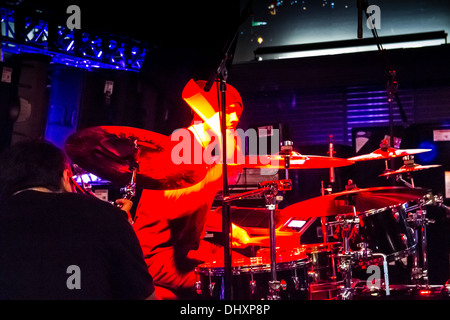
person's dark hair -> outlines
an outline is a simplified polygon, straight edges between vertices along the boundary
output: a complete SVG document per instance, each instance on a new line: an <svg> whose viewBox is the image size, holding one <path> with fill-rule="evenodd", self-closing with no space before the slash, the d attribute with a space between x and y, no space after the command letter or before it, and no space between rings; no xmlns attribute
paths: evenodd
<svg viewBox="0 0 450 320"><path fill-rule="evenodd" d="M53 191L59 191L61 188L61 180L64 171L69 165L68 159L63 151L48 141L42 140L31 140L16 143L7 150L0 154L0 196L5 197L9 196L20 190L36 187L45 187Z"/></svg>

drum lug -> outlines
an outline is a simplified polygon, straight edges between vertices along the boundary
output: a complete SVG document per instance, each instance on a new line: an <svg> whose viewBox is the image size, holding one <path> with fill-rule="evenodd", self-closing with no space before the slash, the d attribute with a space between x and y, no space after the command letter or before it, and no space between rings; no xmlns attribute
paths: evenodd
<svg viewBox="0 0 450 320"><path fill-rule="evenodd" d="M408 247L408 239L406 234L400 234L400 235L402 242L405 246L406 247Z"/></svg>
<svg viewBox="0 0 450 320"><path fill-rule="evenodd" d="M393 213L393 215L396 221L399 222L400 220L400 213L396 210L394 210Z"/></svg>
<svg viewBox="0 0 450 320"><path fill-rule="evenodd" d="M292 282L293 280L295 290L298 291L300 288L300 282L298 277L296 276L292 276Z"/></svg>
<svg viewBox="0 0 450 320"><path fill-rule="evenodd" d="M279 294L281 286L281 285L280 281L269 281L269 296L266 298L269 300L280 300L280 296Z"/></svg>
<svg viewBox="0 0 450 320"><path fill-rule="evenodd" d="M318 281L318 274L313 270L309 270L307 274L308 278L308 282L310 283L314 283Z"/></svg>
<svg viewBox="0 0 450 320"><path fill-rule="evenodd" d="M210 283L208 287L209 287L209 292L211 297L213 297L214 290L215 286L215 282L211 282L213 283Z"/></svg>
<svg viewBox="0 0 450 320"><path fill-rule="evenodd" d="M249 284L250 290L251 290L251 294L254 295L256 291L257 285L255 280L251 280Z"/></svg>
<svg viewBox="0 0 450 320"><path fill-rule="evenodd" d="M201 281L197 281L194 286L195 290L198 295L202 295L202 285Z"/></svg>
<svg viewBox="0 0 450 320"><path fill-rule="evenodd" d="M280 286L281 290L285 291L287 288L287 284L285 280L283 278L280 282Z"/></svg>

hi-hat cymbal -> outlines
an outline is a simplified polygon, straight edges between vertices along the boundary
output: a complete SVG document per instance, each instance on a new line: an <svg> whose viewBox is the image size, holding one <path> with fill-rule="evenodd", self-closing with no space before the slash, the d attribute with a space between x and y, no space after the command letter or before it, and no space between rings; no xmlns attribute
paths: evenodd
<svg viewBox="0 0 450 320"><path fill-rule="evenodd" d="M357 212L363 212L374 209L397 205L418 199L424 196L429 191L419 188L395 187L374 187L376 188L355 189L338 193L326 195L306 200L289 206L282 210L283 216L288 216L295 217L299 219L305 218L334 216L340 214L352 213L354 207Z"/></svg>
<svg viewBox="0 0 450 320"><path fill-rule="evenodd" d="M362 161L373 160L388 159L407 156L422 153L431 151L431 149L402 149L388 148L384 150L380 148L369 154L362 155L349 158L347 160L354 161Z"/></svg>
<svg viewBox="0 0 450 320"><path fill-rule="evenodd" d="M439 167L442 165L424 165L424 166L417 164L415 164L411 166L405 165L401 167L397 170L386 172L380 175L380 177L383 176L388 176L392 175L399 174L414 172L427 169Z"/></svg>
<svg viewBox="0 0 450 320"><path fill-rule="evenodd" d="M302 155L297 152L291 151L288 157L289 164L288 169L311 169L330 168L347 166L352 165L354 161L346 159L331 157L308 155ZM243 167L250 168L286 169L286 155L280 154L274 154L276 155L258 156L250 156L246 157Z"/></svg>
<svg viewBox="0 0 450 320"><path fill-rule="evenodd" d="M121 185L126 185L130 182L132 174L132 167L137 161L138 167L136 178L136 184L140 187L147 189L160 190L180 189L191 186L201 181L206 175L207 166L192 164L174 164L171 158L172 149L175 144L169 137L150 131L130 127L114 126L100 126L81 130L71 135L66 141L65 149L71 160L83 169L102 178Z"/></svg>

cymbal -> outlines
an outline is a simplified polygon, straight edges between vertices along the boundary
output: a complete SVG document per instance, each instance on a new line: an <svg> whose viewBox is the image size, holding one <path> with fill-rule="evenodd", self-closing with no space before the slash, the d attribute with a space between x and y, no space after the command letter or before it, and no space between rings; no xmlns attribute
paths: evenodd
<svg viewBox="0 0 450 320"><path fill-rule="evenodd" d="M338 193L326 195L310 199L288 206L282 210L284 216L289 215L298 219L307 218L333 216L340 214L353 213L353 206L349 205L349 199L354 205L357 212L364 212L369 210L402 204L423 197L429 191L419 188L395 187L374 187L376 188L355 189Z"/></svg>
<svg viewBox="0 0 450 320"><path fill-rule="evenodd" d="M293 247L300 244L300 234L283 232L276 231L276 238L275 236L277 246L288 247ZM270 236L257 236L255 237L250 237L246 245L249 246L270 247L271 243Z"/></svg>
<svg viewBox="0 0 450 320"><path fill-rule="evenodd" d="M409 166L405 165L401 167L397 170L387 172L380 175L380 177L383 176L388 176L398 174L414 172L427 169L439 167L442 165L424 165L424 166L417 164L412 165L414 166Z"/></svg>
<svg viewBox="0 0 450 320"><path fill-rule="evenodd" d="M136 184L140 187L147 189L160 190L180 189L191 186L201 181L206 175L206 166L194 164L190 165L186 164L178 165L174 164L171 158L171 151L175 144L168 136L137 128L117 126L100 126L83 129L69 136L65 145L66 152L73 162L83 169L102 178L121 185L126 185L130 182L132 174L132 166L138 161L138 167L136 177Z"/></svg>
<svg viewBox="0 0 450 320"><path fill-rule="evenodd" d="M371 160L388 159L407 156L431 151L431 149L403 149L387 148L386 150L378 149L373 152L372 153L348 158L348 160L353 161L364 161Z"/></svg>
<svg viewBox="0 0 450 320"><path fill-rule="evenodd" d="M330 168L347 166L352 165L354 161L346 159L332 157L308 155L302 155L297 152L291 151L289 155L289 169L311 169ZM249 168L258 168L281 169L285 169L286 167L285 155L279 153L274 155L254 156L249 156L245 157L245 161L242 167Z"/></svg>

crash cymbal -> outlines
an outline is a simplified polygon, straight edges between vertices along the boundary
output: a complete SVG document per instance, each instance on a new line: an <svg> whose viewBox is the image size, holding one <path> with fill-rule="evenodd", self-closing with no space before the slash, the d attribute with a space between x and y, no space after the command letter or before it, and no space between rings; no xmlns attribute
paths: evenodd
<svg viewBox="0 0 450 320"><path fill-rule="evenodd" d="M284 216L288 216L295 217L299 219L305 218L334 216L340 214L353 213L353 204L357 212L363 212L374 209L397 205L421 198L429 191L419 188L395 187L374 187L376 188L355 189L338 193L326 195L306 200L289 206L282 210Z"/></svg>
<svg viewBox="0 0 450 320"><path fill-rule="evenodd" d="M354 161L364 161L373 160L388 159L407 156L422 153L431 151L431 149L400 149L390 148L382 149L380 148L369 154L362 155L349 158L347 160Z"/></svg>
<svg viewBox="0 0 450 320"><path fill-rule="evenodd" d="M414 172L427 169L439 167L442 165L427 165L423 166L418 164L415 164L412 166L405 165L400 168L397 170L386 172L380 175L380 177L383 176L388 176L392 175L399 174Z"/></svg>
<svg viewBox="0 0 450 320"><path fill-rule="evenodd" d="M354 161L346 159L332 157L308 155L303 155L292 150L289 155L289 169L309 169L330 168L347 166L352 165ZM274 154L276 155L258 156L250 156L246 157L243 166L247 168L259 168L282 169L286 169L286 155L280 154Z"/></svg>
<svg viewBox="0 0 450 320"><path fill-rule="evenodd" d="M112 126L100 126L81 130L73 134L66 140L65 149L71 160L83 169L102 178L121 185L129 184L132 173L132 167L137 161L138 167L136 178L136 185L145 189L162 190L178 189L191 186L201 181L206 176L206 166L193 164L189 165L185 164L179 165L174 164L171 158L171 151L175 144L169 137L150 131L130 127Z"/></svg>

